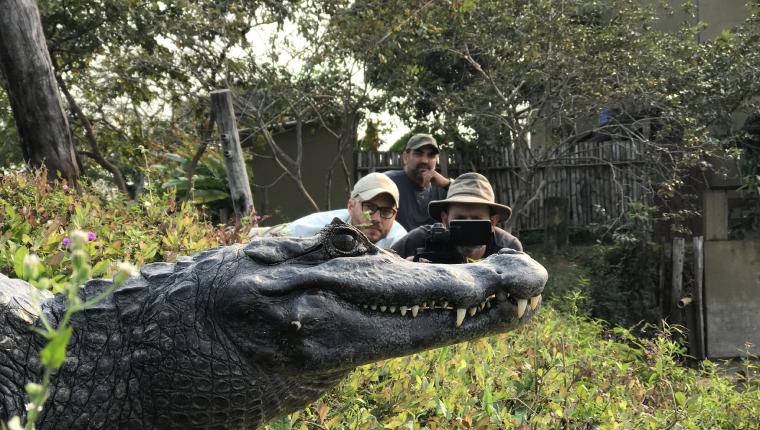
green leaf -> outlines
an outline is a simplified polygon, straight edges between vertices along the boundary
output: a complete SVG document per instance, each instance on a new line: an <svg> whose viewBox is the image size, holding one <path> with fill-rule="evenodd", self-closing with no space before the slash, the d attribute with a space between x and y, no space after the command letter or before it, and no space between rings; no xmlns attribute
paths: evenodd
<svg viewBox="0 0 760 430"><path fill-rule="evenodd" d="M680 392L675 392L674 396L679 406L684 407L686 403L686 397L684 393L679 391Z"/></svg>
<svg viewBox="0 0 760 430"><path fill-rule="evenodd" d="M70 326L62 329L54 334L47 345L43 349L40 354L40 358L43 365L57 370L63 363L65 359L67 345L73 330Z"/></svg>
<svg viewBox="0 0 760 430"><path fill-rule="evenodd" d="M225 200L230 198L229 193L217 190L196 190L193 194L193 203L200 204L204 203L208 203L221 200Z"/></svg>
<svg viewBox="0 0 760 430"><path fill-rule="evenodd" d="M268 426L270 430L290 430L293 428L289 417L286 416L270 422Z"/></svg>
<svg viewBox="0 0 760 430"><path fill-rule="evenodd" d="M108 260L102 260L95 265L92 270L92 276L95 277L99 277L106 273L106 272L110 266L111 262Z"/></svg>
<svg viewBox="0 0 760 430"><path fill-rule="evenodd" d="M187 161L187 159L177 154L170 153L165 156L170 160L180 163L186 163Z"/></svg>
<svg viewBox="0 0 760 430"><path fill-rule="evenodd" d="M21 245L15 252L13 258L13 265L15 274L17 278L25 279L25 271L24 260L29 252L27 248Z"/></svg>

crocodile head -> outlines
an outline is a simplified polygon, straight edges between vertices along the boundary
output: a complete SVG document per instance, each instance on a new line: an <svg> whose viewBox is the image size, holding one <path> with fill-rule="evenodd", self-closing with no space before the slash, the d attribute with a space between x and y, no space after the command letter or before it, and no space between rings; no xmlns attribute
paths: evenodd
<svg viewBox="0 0 760 430"><path fill-rule="evenodd" d="M302 408L333 386L357 365L507 331L530 319L537 309L548 272L524 253L505 250L473 265L441 265L413 263L373 246L356 228L336 221L311 238L260 238L248 244L205 251L174 263L155 263L144 266L139 276L132 277L106 300L72 317L73 329L66 362L51 379L51 394L38 420L38 428L254 428L272 418ZM40 378L38 353L44 341L30 329L40 318L26 305L31 287L0 276L0 280L0 362L9 363L0 375L0 420L23 414L26 400L21 387ZM42 309L50 322L59 321L68 301L61 295L43 300ZM92 280L80 289L81 299L92 298L110 285L106 280Z"/></svg>
<svg viewBox="0 0 760 430"><path fill-rule="evenodd" d="M476 264L448 265L413 263L373 246L353 227L337 222L327 226L319 236L306 239L264 239L250 243L242 252L250 259L240 265L244 269L221 292L216 304L225 316L222 326L226 335L252 363L282 372L309 373L350 369L362 364L502 332L512 329L531 318L540 304L540 295L547 278L547 271L525 253L506 249Z"/></svg>

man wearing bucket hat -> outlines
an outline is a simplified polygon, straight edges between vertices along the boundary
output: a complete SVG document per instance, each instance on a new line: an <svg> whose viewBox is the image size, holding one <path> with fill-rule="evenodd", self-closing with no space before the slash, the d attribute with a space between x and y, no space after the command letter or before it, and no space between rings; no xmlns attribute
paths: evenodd
<svg viewBox="0 0 760 430"><path fill-rule="evenodd" d="M259 234L305 237L315 235L335 218L357 226L371 242L382 248L388 248L398 239L404 236L407 232L402 225L395 221L398 208L399 195L398 189L392 180L380 173L370 173L359 180L353 187L346 209L341 209L314 213L284 225L280 228L274 227L268 229L272 233L263 232L264 228L252 229L250 236Z"/></svg>
<svg viewBox="0 0 760 430"><path fill-rule="evenodd" d="M479 260L497 252L504 247L519 251L523 250L521 243L517 238L500 228L496 227L497 222L507 220L511 214L511 210L508 206L496 203L492 187L487 178L478 173L470 172L461 175L454 180L449 188L446 199L442 200L431 201L428 206L429 216L448 227L451 220L490 220L492 236L486 245L472 246L460 246L455 249L463 257L463 261ZM430 226L424 226L414 229L394 244L392 249L405 258L415 256L421 248L425 247L427 237L430 233Z"/></svg>
<svg viewBox="0 0 760 430"><path fill-rule="evenodd" d="M451 181L436 171L437 158L439 153L439 147L433 135L420 133L414 135L410 138L402 155L403 169L384 173L394 181L400 192L399 209L397 219L408 231L425 224L431 224L435 221L429 216L427 209L429 201L445 199L447 189Z"/></svg>

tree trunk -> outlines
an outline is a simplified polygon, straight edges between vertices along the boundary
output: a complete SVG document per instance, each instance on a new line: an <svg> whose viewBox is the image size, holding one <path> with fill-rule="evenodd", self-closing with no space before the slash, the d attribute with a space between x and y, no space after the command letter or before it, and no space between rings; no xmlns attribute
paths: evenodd
<svg viewBox="0 0 760 430"><path fill-rule="evenodd" d="M7 82L6 86L20 139L24 158L29 165L36 168L46 165L50 179L59 176L75 184L79 173L72 141L57 85L43 32L38 9L35 0L0 0L0 67Z"/></svg>

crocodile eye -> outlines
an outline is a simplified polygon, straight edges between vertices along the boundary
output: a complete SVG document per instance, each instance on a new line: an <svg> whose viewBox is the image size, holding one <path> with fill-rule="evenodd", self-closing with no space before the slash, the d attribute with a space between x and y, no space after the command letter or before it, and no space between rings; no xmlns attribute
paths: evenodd
<svg viewBox="0 0 760 430"><path fill-rule="evenodd" d="M349 253L353 251L357 245L357 239L352 235L345 233L337 234L332 237L331 242L333 246L337 251L345 253Z"/></svg>

